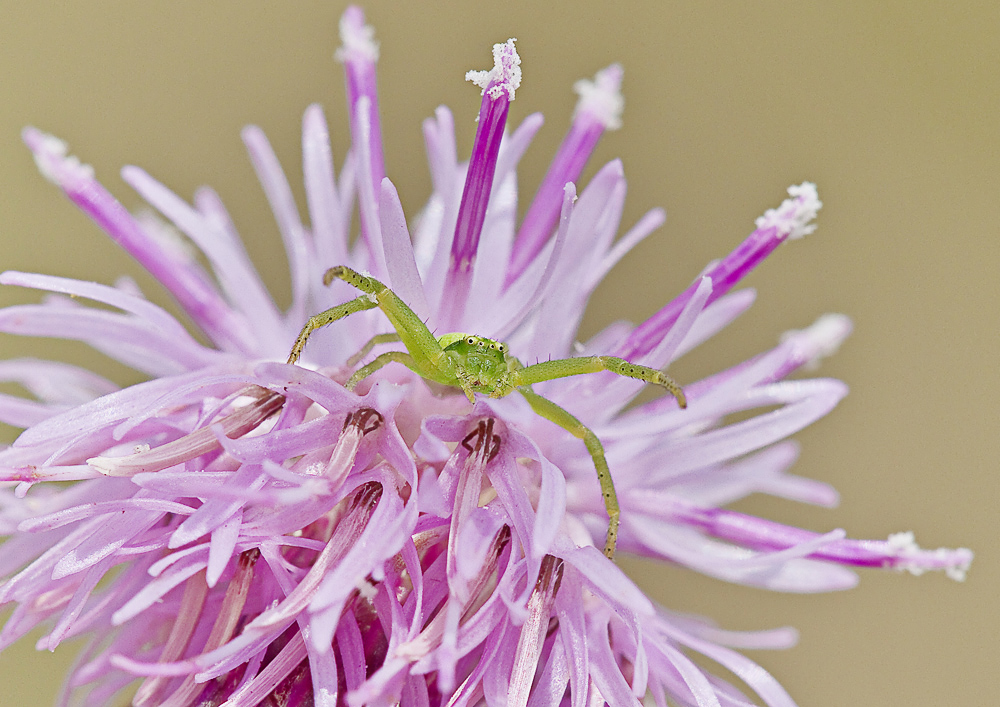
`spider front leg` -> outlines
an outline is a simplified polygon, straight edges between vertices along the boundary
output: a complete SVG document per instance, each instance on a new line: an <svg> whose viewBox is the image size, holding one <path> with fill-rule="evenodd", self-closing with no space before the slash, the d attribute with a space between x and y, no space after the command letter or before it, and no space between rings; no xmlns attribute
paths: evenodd
<svg viewBox="0 0 1000 707"><path fill-rule="evenodd" d="M410 368L426 379L447 385L458 385L454 358L445 354L442 347L423 321L387 286L373 277L365 275L345 266L335 266L324 273L323 282L328 285L335 279L340 279L366 294L358 300L367 300L372 303L364 308L377 306L383 311L395 330L399 341L403 343L411 358ZM390 334L372 340L371 344L397 340Z"/></svg>
<svg viewBox="0 0 1000 707"><path fill-rule="evenodd" d="M287 360L287 364L294 364L299 358L310 336L315 330L330 324L354 313L370 309L379 305L368 297L363 296L331 308L309 318L303 327L294 344Z"/></svg>
<svg viewBox="0 0 1000 707"><path fill-rule="evenodd" d="M655 384L667 389L675 398L681 408L687 408L687 401L681 386L668 376L659 370L633 363L617 357L607 356L592 356L551 360L512 370L510 377L510 387L517 387L559 378L603 371L609 371L620 375ZM500 391L493 397L501 397L510 391Z"/></svg>
<svg viewBox="0 0 1000 707"><path fill-rule="evenodd" d="M609 522L604 549L604 553L610 560L614 557L617 541L620 518L620 508L615 488L605 456L603 447L596 434L567 411L549 400L535 393L527 387L520 387L518 390L537 414L555 423L577 438L582 439L593 460Z"/></svg>
<svg viewBox="0 0 1000 707"><path fill-rule="evenodd" d="M459 385L472 400L472 391L459 380L454 357L447 354L423 321L388 287L376 279L342 265L331 268L324 273L323 283L328 286L336 279L340 279L364 293L362 297L332 308L310 318L299 335L288 358L290 364L298 360L311 332L356 312L379 307L395 329L396 333L374 336L350 362L355 363L376 344L399 340L406 348L408 355L405 359L396 353L391 356L378 358L352 377L354 383L388 363L395 360L405 364L423 378L446 385Z"/></svg>

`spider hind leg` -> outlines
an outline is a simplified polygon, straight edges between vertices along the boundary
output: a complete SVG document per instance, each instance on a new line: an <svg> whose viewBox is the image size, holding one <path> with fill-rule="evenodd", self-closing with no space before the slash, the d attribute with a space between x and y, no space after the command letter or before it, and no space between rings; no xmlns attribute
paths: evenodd
<svg viewBox="0 0 1000 707"><path fill-rule="evenodd" d="M583 441L592 459L597 475L603 500L609 521L604 549L604 553L609 559L613 559L616 549L620 516L620 507L613 481L605 456L603 446L595 433L567 411L553 402L535 393L529 387L521 387L517 390L523 395L536 413L556 424Z"/></svg>

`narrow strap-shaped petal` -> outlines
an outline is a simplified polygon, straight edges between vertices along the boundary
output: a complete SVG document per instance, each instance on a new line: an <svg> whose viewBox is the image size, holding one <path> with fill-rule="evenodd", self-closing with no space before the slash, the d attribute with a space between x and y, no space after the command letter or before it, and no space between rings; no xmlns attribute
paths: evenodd
<svg viewBox="0 0 1000 707"><path fill-rule="evenodd" d="M0 394L0 422L16 427L28 428L66 410L66 405L52 405L5 394Z"/></svg>
<svg viewBox="0 0 1000 707"><path fill-rule="evenodd" d="M175 549L183 546L223 525L244 505L244 501L238 499L209 499L174 530L169 541L169 549ZM227 483L235 484L252 492L264 484L267 477L257 465L243 465L234 477Z"/></svg>
<svg viewBox="0 0 1000 707"><path fill-rule="evenodd" d="M464 179L467 165L458 165L454 129L454 120L450 111L443 105L435 110L435 118L424 121L424 131L434 188L429 204L416 232L415 251L428 292L429 302L439 310L445 286L445 277L448 270Z"/></svg>
<svg viewBox="0 0 1000 707"><path fill-rule="evenodd" d="M0 380L18 383L43 402L52 403L78 404L88 402L99 396L117 390L118 386L102 376L83 368L62 362L28 358L0 360Z"/></svg>
<svg viewBox="0 0 1000 707"><path fill-rule="evenodd" d="M531 540L533 555L540 557L547 553L555 540L556 534L566 509L566 484L565 477L554 464L546 458L533 440L512 427L508 429L507 438L513 454L518 458L528 458L537 460L541 469L541 480Z"/></svg>
<svg viewBox="0 0 1000 707"><path fill-rule="evenodd" d="M380 186L379 212L386 268L394 291L420 318L426 319L430 313L419 272L417 268L412 245L401 204L396 189L389 179L385 177Z"/></svg>
<svg viewBox="0 0 1000 707"><path fill-rule="evenodd" d="M84 571L113 554L127 542L146 530L163 517L164 511L129 510L124 513L115 514L107 519L100 528L76 547L69 551L58 561L53 569L53 578L59 578ZM140 490L139 494L146 493Z"/></svg>
<svg viewBox="0 0 1000 707"><path fill-rule="evenodd" d="M597 266L593 268L588 280L588 289L594 288L619 261L626 254L664 223L666 219L666 214L661 208L654 208L642 216L639 221L614 243L613 247L609 249Z"/></svg>
<svg viewBox="0 0 1000 707"><path fill-rule="evenodd" d="M95 588L113 564L106 559L87 570L72 597L50 633L42 638L37 645L38 649L46 648L54 651L62 641L74 631L74 625L83 612L86 603Z"/></svg>
<svg viewBox="0 0 1000 707"><path fill-rule="evenodd" d="M623 103L620 87L623 72L621 66L614 64L597 73L593 82L582 80L573 87L581 97L576 109L573 122L535 195L518 232L507 277L508 284L517 278L541 249L556 222L560 195L566 183L577 181L589 157L605 129L615 129L620 126L620 116Z"/></svg>
<svg viewBox="0 0 1000 707"><path fill-rule="evenodd" d="M706 306L678 348L673 359L676 360L706 341L727 326L749 308L756 299L756 292L752 287L734 292L717 299Z"/></svg>
<svg viewBox="0 0 1000 707"><path fill-rule="evenodd" d="M366 24L363 11L356 6L349 6L340 20L340 36L343 43L336 56L344 64L352 144L359 161L358 174L360 178L358 186L362 234L362 240L367 246L373 274L380 277L382 252L377 217L377 197L385 172L376 83L376 64L378 57L378 46L374 39L374 29Z"/></svg>
<svg viewBox="0 0 1000 707"><path fill-rule="evenodd" d="M560 280L554 276L558 269L565 269L570 260L569 258L560 258L567 238L573 213L573 205L576 200L576 189L574 184L569 183L565 185L562 203L562 210L556 237L549 252L545 267L541 273L533 291L521 304L504 302L497 310L515 311L514 315L501 324L490 326L487 330L499 339L504 339L536 309L545 301L555 288L554 283Z"/></svg>
<svg viewBox="0 0 1000 707"><path fill-rule="evenodd" d="M196 510L182 503L155 498L136 498L115 500L76 506L45 515L40 515L21 522L18 526L19 532L34 532L56 528L85 519L100 515L119 513L131 508L150 510L156 510L174 514L189 515Z"/></svg>
<svg viewBox="0 0 1000 707"><path fill-rule="evenodd" d="M751 660L736 652L690 635L674 633L673 637L686 646L712 659L732 672L752 688L769 707L796 707L796 704L776 679Z"/></svg>
<svg viewBox="0 0 1000 707"><path fill-rule="evenodd" d="M199 189L199 203L207 209L207 214L195 209L139 167L126 166L122 170L122 178L148 202L170 220L193 241L205 255L230 303L244 318L244 328L261 331L260 327L255 326L257 317L269 326L268 332L279 330L276 307L264 287L239 238L227 230L231 229L229 217L217 196L211 190ZM244 353L255 354L262 337L247 337Z"/></svg>
<svg viewBox="0 0 1000 707"><path fill-rule="evenodd" d="M149 301L119 289L96 283L67 278L39 274L14 271L7 271L0 275L0 284L34 288L77 297L81 297L104 303L139 317L172 336L179 336L194 342L185 329L165 310Z"/></svg>
<svg viewBox="0 0 1000 707"><path fill-rule="evenodd" d="M201 215L215 231L228 237L232 244L227 255L232 258L232 262L227 262L224 267L220 264L217 270L221 285L232 303L244 313L251 327L260 336L273 337L274 332L282 331L282 316L249 256L232 220L219 195L209 187L200 187L195 192L194 203Z"/></svg>
<svg viewBox="0 0 1000 707"><path fill-rule="evenodd" d="M170 572L158 576L145 585L141 591L134 596L114 614L112 622L120 625L150 606L172 589L204 569L207 559L207 553L203 553L203 558L181 563Z"/></svg>
<svg viewBox="0 0 1000 707"><path fill-rule="evenodd" d="M467 72L467 79L472 80L482 87L483 93L475 141L459 209L447 278L448 285L447 296L442 301L442 317L447 326L454 329L461 321L470 287L480 238L493 184L498 155L510 103L520 83L520 61L511 38L507 43L494 45L494 68L487 72Z"/></svg>
<svg viewBox="0 0 1000 707"><path fill-rule="evenodd" d="M815 185L807 182L789 189L790 198L784 201L780 207L770 210L757 220L755 231L733 251L703 274L711 277L715 287L712 300L723 295L786 240L799 238L811 232L816 227L810 223L822 205L817 196ZM614 354L625 358L643 354L652 347L666 329L670 327L696 288L695 283L638 327L629 338Z"/></svg>
<svg viewBox="0 0 1000 707"><path fill-rule="evenodd" d="M439 106L435 111L435 116L424 120L422 125L434 193L441 195L451 194L455 189L455 180L458 164L454 130L454 120L450 110L445 106Z"/></svg>
<svg viewBox="0 0 1000 707"><path fill-rule="evenodd" d="M633 693L630 686L624 677L613 653L610 643L607 639L608 623L605 611L596 616L592 611L588 628L588 638L593 648L590 654L590 675L603 700L610 704L624 707L628 705L639 707L640 703Z"/></svg>
<svg viewBox="0 0 1000 707"><path fill-rule="evenodd" d="M594 546L572 547L567 544L558 545L552 550L552 554L561 558L577 569L586 582L589 589L597 594L613 605L621 606L641 616L651 616L656 613L653 604L623 571Z"/></svg>
<svg viewBox="0 0 1000 707"><path fill-rule="evenodd" d="M93 435L133 415L140 414L148 410L149 402L180 387L210 377L217 372L210 369L197 371L172 377L165 377L137 384L101 397L72 409L23 432L14 443L14 449L33 447L48 448L64 441ZM2 450L0 454L0 464L5 453L13 450Z"/></svg>
<svg viewBox="0 0 1000 707"><path fill-rule="evenodd" d="M95 180L91 169L74 158L66 156L66 144L33 128L25 128L23 140L33 152L41 171L60 187L66 195L153 275L171 293L199 327L222 348L239 350L244 342L244 332L219 294L203 276L195 263L183 260L144 233L139 224L106 189Z"/></svg>
<svg viewBox="0 0 1000 707"><path fill-rule="evenodd" d="M362 96L353 107L352 124L352 135L354 139L354 153L357 157L358 177L357 191L358 199L358 207L362 229L362 242L367 248L366 266L368 270L377 277L383 277L385 273L384 253L385 247L382 242L381 225L379 219L379 196L381 189L381 179L375 183L371 138L373 105L368 96Z"/></svg>
<svg viewBox="0 0 1000 707"><path fill-rule="evenodd" d="M576 399L584 403L585 411L590 413L590 419L603 421L612 417L646 386L645 382L605 372L581 377L571 385L559 391L558 400L564 402ZM713 291L712 281L706 276L699 281L698 287L673 325L656 347L633 362L657 369L663 369L697 320Z"/></svg>
<svg viewBox="0 0 1000 707"><path fill-rule="evenodd" d="M847 387L839 381L828 379L816 379L805 381L790 381L763 386L747 393L740 408L731 411L776 405L783 407L682 440L666 441L635 459L635 463L656 465L661 468L649 472L654 482L664 476L673 477L754 451L787 437L827 414L847 394ZM670 467L655 462L656 455L664 452L663 446L669 449Z"/></svg>
<svg viewBox="0 0 1000 707"><path fill-rule="evenodd" d="M577 569L571 565L565 565L562 589L556 596L555 603L556 615L559 621L559 639L567 656L571 697L571 707L585 707L586 701L589 682L589 651L586 633L586 623L583 593L583 581Z"/></svg>
<svg viewBox="0 0 1000 707"><path fill-rule="evenodd" d="M304 184L318 263L320 269L347 262L348 218L344 214L335 178L332 154L326 120L320 105L314 104L306 109L303 117L302 140Z"/></svg>
<svg viewBox="0 0 1000 707"><path fill-rule="evenodd" d="M782 554L758 553L707 537L695 529L681 526L646 515L622 513L624 530L621 534L619 545L621 549L670 560L705 574L731 583L757 587L779 592L802 593L828 592L848 589L857 585L858 578L855 572L846 567L807 558L810 552L834 542L837 536L822 537L819 541ZM753 558L753 562L742 563Z"/></svg>
<svg viewBox="0 0 1000 707"><path fill-rule="evenodd" d="M70 301L51 301L40 305L17 305L0 310L0 331L25 336L38 336L80 340L112 358L148 375L167 376L218 363L226 357L217 351L203 347L186 336L172 336L136 317L82 306Z"/></svg>
<svg viewBox="0 0 1000 707"><path fill-rule="evenodd" d="M570 221L566 252L574 255L562 266L552 284L561 296L546 298L539 309L531 340L521 354L527 357L560 357L568 354L576 334L590 290L586 288L590 271L595 266L617 230L625 195L625 184L621 161L613 160L599 170L580 195L574 207L574 218Z"/></svg>
<svg viewBox="0 0 1000 707"><path fill-rule="evenodd" d="M690 696L699 707L720 707L720 701L715 689L708 678L702 670L682 652L666 641L658 641L652 649L662 654L672 668L676 670L685 688L690 691Z"/></svg>
<svg viewBox="0 0 1000 707"><path fill-rule="evenodd" d="M307 301L310 249L290 187L276 155L262 130L255 126L247 126L241 133L253 165L276 219L282 236L291 273L292 293L292 304L288 314L293 322L304 321Z"/></svg>

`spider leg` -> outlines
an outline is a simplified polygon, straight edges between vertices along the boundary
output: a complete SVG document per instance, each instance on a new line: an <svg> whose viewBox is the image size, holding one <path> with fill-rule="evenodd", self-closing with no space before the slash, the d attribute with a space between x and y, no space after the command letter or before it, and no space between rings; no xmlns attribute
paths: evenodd
<svg viewBox="0 0 1000 707"><path fill-rule="evenodd" d="M616 547L620 516L620 508L615 488L605 456L603 447L596 434L567 411L549 400L535 393L529 387L524 386L517 388L537 414L555 423L577 438L582 439L593 460L609 521L604 549L604 553L609 559L613 559Z"/></svg>
<svg viewBox="0 0 1000 707"><path fill-rule="evenodd" d="M404 344L415 366L410 366L423 377L447 385L456 385L456 374L453 358L447 356L438 341L419 317L386 285L374 278L360 273L345 266L337 266L325 271L323 282L328 285L335 279L340 279L366 294L362 299L371 301L370 307L377 306L382 310L395 329L399 340Z"/></svg>
<svg viewBox="0 0 1000 707"><path fill-rule="evenodd" d="M288 358L287 363L292 364L298 360L309 337L315 330L328 325L351 314L377 307L377 303L363 296L324 311L309 318L295 341Z"/></svg>
<svg viewBox="0 0 1000 707"><path fill-rule="evenodd" d="M360 350L349 358L346 363L347 367L352 367L356 365L377 345L401 341L397 332L374 335Z"/></svg>
<svg viewBox="0 0 1000 707"><path fill-rule="evenodd" d="M686 398L680 385L671 378L659 370L633 363L617 357L607 356L590 356L546 361L513 370L510 376L510 385L517 387L554 379L602 371L606 370L617 374L655 384L665 388L674 396L681 408L687 408Z"/></svg>
<svg viewBox="0 0 1000 707"><path fill-rule="evenodd" d="M353 390L358 383L362 380L389 363L394 362L401 363L419 374L423 373L417 366L412 356L405 352L397 351L389 351L378 356L371 362L355 371L344 387L348 390Z"/></svg>

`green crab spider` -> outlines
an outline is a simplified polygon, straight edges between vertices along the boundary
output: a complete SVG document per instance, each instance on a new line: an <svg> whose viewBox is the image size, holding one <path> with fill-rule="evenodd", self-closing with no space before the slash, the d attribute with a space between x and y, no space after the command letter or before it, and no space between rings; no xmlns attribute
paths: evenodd
<svg viewBox="0 0 1000 707"><path fill-rule="evenodd" d="M546 361L526 366L509 354L506 343L467 333L450 333L436 338L415 313L388 287L374 278L363 275L345 266L336 266L326 271L322 280L327 287L335 279L341 279L362 292L362 296L331 308L309 318L292 347L287 363L293 364L298 360L309 337L316 330L357 312L379 307L394 327L396 332L374 336L348 363L354 366L378 344L401 342L407 350L382 353L353 373L346 385L350 391L362 380L391 362L403 364L426 380L461 389L472 403L476 392L500 399L516 390L526 399L534 412L556 424L583 441L593 460L609 520L604 553L610 560L614 556L619 525L620 509L602 444L595 434L565 409L532 391L532 384L559 378L603 371L607 371L662 386L674 396L682 409L687 405L681 386L660 371L611 356L578 357Z"/></svg>

